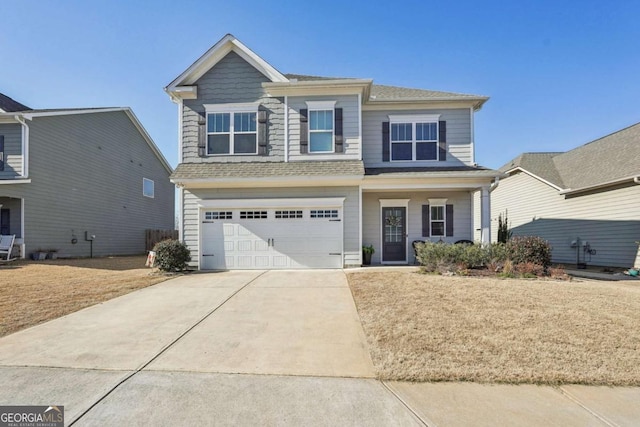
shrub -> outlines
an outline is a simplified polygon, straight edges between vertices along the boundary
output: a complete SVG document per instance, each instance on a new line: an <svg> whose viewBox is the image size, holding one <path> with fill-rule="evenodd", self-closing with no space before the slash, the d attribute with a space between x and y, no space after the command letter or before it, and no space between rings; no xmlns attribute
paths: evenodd
<svg viewBox="0 0 640 427"><path fill-rule="evenodd" d="M511 238L506 244L506 249L508 256L514 264L533 263L542 266L545 271L551 264L551 246L547 241L539 237L534 236L518 237L520 236Z"/></svg>
<svg viewBox="0 0 640 427"><path fill-rule="evenodd" d="M489 249L480 245L460 244L452 244L425 242L416 244L417 259L426 271L437 271L441 273L454 271L458 272L462 270L473 268L484 267L489 260Z"/></svg>
<svg viewBox="0 0 640 427"><path fill-rule="evenodd" d="M180 242L180 241L168 239L160 242L155 245L153 249L156 253L156 265L163 271L171 272L172 271L181 271L187 269L187 263L191 261L191 257L190 252L184 243Z"/></svg>
<svg viewBox="0 0 640 427"><path fill-rule="evenodd" d="M508 218L507 215L507 211L505 211L503 219L502 214L499 214L498 221L497 239L499 243L506 243L512 236L512 232L509 228Z"/></svg>
<svg viewBox="0 0 640 427"><path fill-rule="evenodd" d="M490 245L488 249L489 257L489 262L502 264L509 258L508 253L507 246L503 243L495 243Z"/></svg>
<svg viewBox="0 0 640 427"><path fill-rule="evenodd" d="M515 270L519 273L524 277L529 278L543 276L545 273L544 269L542 265L529 262L525 262L527 263L522 263L515 265Z"/></svg>

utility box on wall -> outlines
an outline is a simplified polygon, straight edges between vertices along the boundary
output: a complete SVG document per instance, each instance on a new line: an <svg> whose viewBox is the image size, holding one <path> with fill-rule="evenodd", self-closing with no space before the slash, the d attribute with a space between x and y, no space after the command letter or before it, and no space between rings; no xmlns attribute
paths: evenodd
<svg viewBox="0 0 640 427"><path fill-rule="evenodd" d="M92 241L96 239L96 235L92 232L88 231L85 231L85 240L88 241Z"/></svg>

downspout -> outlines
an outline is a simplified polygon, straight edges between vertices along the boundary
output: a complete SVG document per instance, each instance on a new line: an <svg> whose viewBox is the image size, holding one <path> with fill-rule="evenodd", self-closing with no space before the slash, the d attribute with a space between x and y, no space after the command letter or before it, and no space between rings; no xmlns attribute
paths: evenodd
<svg viewBox="0 0 640 427"><path fill-rule="evenodd" d="M286 94L284 97L284 110L285 108L284 115L284 162L288 162L289 154L289 141L288 137L289 129L288 121L289 121L288 97Z"/></svg>
<svg viewBox="0 0 640 427"><path fill-rule="evenodd" d="M473 107L470 107L470 125L471 139L470 144L471 142L471 164L475 166L476 165L475 156L475 140L474 119L474 111Z"/></svg>
<svg viewBox="0 0 640 427"><path fill-rule="evenodd" d="M359 135L360 143L359 148L360 146L360 157L359 155L360 160L363 160L363 154L364 150L363 143L364 145L362 130L362 94L358 92L358 106L359 110L358 121Z"/></svg>
<svg viewBox="0 0 640 427"><path fill-rule="evenodd" d="M496 176L494 181L490 186L489 191L491 192L496 188L498 187L500 180L500 178Z"/></svg>
<svg viewBox="0 0 640 427"><path fill-rule="evenodd" d="M22 126L22 159L23 163L22 168L22 174L23 178L29 178L29 164L28 160L29 154L29 127L26 122L25 118L19 115L16 115L15 118Z"/></svg>
<svg viewBox="0 0 640 427"><path fill-rule="evenodd" d="M639 184L640 186L640 175L635 177L634 176L633 180L635 184Z"/></svg>

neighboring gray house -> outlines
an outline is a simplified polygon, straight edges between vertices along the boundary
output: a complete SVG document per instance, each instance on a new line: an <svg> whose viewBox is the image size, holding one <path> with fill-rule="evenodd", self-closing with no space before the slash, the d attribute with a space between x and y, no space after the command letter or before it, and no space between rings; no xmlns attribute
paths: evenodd
<svg viewBox="0 0 640 427"><path fill-rule="evenodd" d="M514 235L536 235L548 240L553 247L552 256L554 262L576 264L578 250L582 261L595 265L628 267L640 265L636 241L640 241L640 165L640 123L563 153L524 153L505 165L500 169L507 174L492 191L492 219L497 222L498 215L508 210L508 216ZM494 221L494 241L496 236ZM581 244L577 247L578 237Z"/></svg>
<svg viewBox="0 0 640 427"><path fill-rule="evenodd" d="M404 264L413 262L412 240L454 241L473 237L472 193L479 189L483 195L482 217L483 241L490 241L489 185L499 173L474 164L474 115L488 99L481 96L377 85L369 79L319 77L281 73L232 36L228 34L164 89L179 107L179 164L171 178L179 189L179 234L191 250L194 264L200 269L275 268L337 268L362 264L362 245L375 246L374 263Z"/></svg>
<svg viewBox="0 0 640 427"><path fill-rule="evenodd" d="M24 256L38 249L56 249L62 257L90 256L91 247L95 256L137 254L145 252L145 229L174 229L174 187L169 180L172 169L135 116L129 108L57 109L38 110L29 108L0 93L0 234L15 234L20 256ZM93 243L86 239L95 234Z"/></svg>

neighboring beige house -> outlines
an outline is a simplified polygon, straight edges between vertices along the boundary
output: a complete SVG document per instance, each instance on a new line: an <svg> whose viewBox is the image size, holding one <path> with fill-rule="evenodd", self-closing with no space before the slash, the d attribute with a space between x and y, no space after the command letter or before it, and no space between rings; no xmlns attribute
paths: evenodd
<svg viewBox="0 0 640 427"><path fill-rule="evenodd" d="M628 267L640 265L637 242L640 238L640 127L639 123L564 153L524 153L502 167L507 176L501 178L491 193L492 208L491 213L493 226L492 241L496 240L498 215L508 210L508 218L514 235L536 235L548 240L553 247L552 258L555 263L575 264L579 253L581 262L593 265Z"/></svg>
<svg viewBox="0 0 640 427"><path fill-rule="evenodd" d="M179 234L191 251L194 265L201 269L337 268L362 264L362 245L375 246L374 263L404 264L413 262L412 240L454 241L473 238L472 194L477 190L483 194L481 225L484 242L490 239L489 185L500 172L477 166L474 157L474 115L489 98L481 96L373 84L371 79L321 77L281 73L232 36L225 36L164 89L179 107L179 164L171 178L179 190Z"/></svg>

